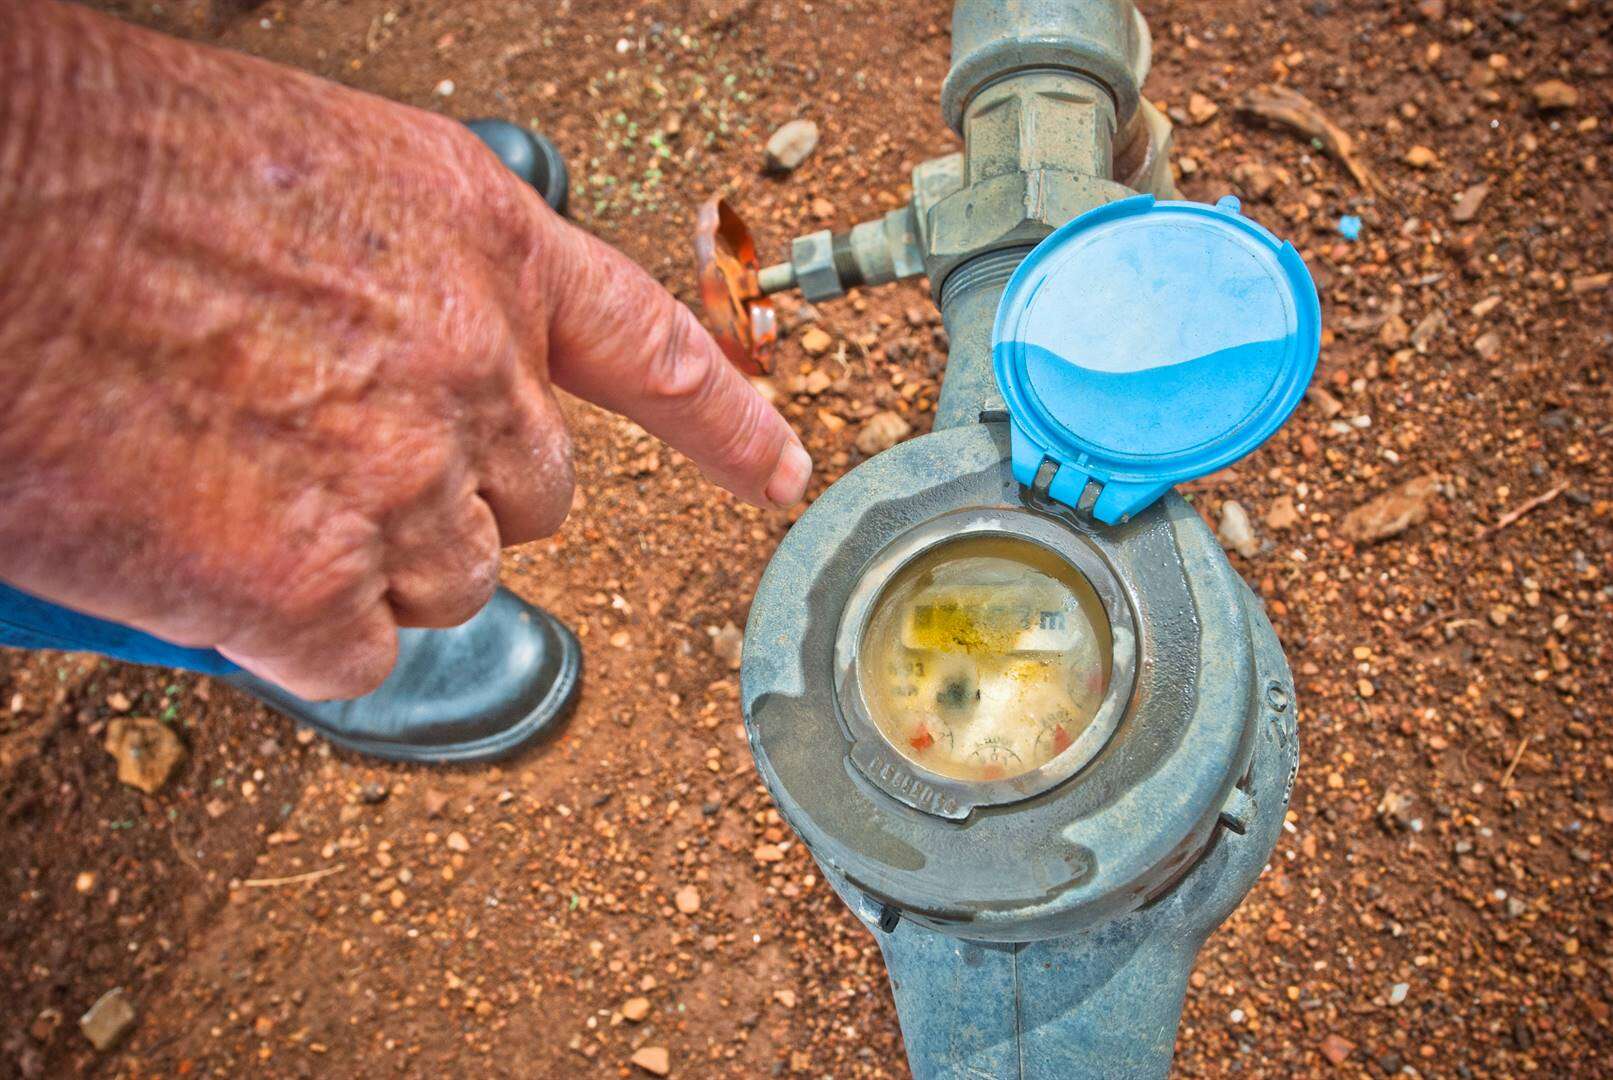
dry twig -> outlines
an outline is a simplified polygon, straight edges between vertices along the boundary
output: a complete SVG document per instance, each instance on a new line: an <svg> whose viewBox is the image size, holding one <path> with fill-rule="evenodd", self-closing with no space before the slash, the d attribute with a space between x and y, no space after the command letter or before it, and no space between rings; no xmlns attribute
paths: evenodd
<svg viewBox="0 0 1613 1080"><path fill-rule="evenodd" d="M1522 739L1507 768L1500 779L1499 787L1504 790L1508 787L1525 751L1531 740L1532 736L1527 733Z"/></svg>
<svg viewBox="0 0 1613 1080"><path fill-rule="evenodd" d="M339 872L345 869L345 862L324 868L286 877L254 879L249 879L242 882L242 886L248 888L270 888L304 883L318 880Z"/></svg>
<svg viewBox="0 0 1613 1080"><path fill-rule="evenodd" d="M1263 86L1247 91L1237 105L1239 112L1297 132L1309 138L1317 140L1326 152L1344 165L1358 184L1373 194L1385 195L1385 189L1375 173L1359 158L1352 136L1330 120L1313 102L1293 90L1279 86Z"/></svg>
<svg viewBox="0 0 1613 1080"><path fill-rule="evenodd" d="M1492 525L1480 530L1477 539L1484 539L1508 527L1535 509L1554 500L1562 494L1567 485L1559 485L1542 494L1534 497L1514 509L1504 514Z"/></svg>

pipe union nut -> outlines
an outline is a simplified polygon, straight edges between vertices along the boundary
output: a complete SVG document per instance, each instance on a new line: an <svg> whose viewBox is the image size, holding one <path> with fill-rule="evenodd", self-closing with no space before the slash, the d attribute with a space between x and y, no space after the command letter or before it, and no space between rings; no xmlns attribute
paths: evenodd
<svg viewBox="0 0 1613 1080"><path fill-rule="evenodd" d="M795 270L796 281L805 300L815 302L836 298L845 293L835 264L832 233L826 229L795 239L792 243L791 262Z"/></svg>

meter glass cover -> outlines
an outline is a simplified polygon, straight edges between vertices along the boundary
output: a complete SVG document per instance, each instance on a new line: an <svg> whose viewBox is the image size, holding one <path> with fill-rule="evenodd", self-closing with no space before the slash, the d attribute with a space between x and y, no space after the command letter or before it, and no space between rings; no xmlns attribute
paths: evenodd
<svg viewBox="0 0 1613 1080"><path fill-rule="evenodd" d="M1108 690L1113 659L1111 633L1101 600L1087 579L1064 559L1035 543L1005 536L976 536L941 544L905 565L882 590L863 633L858 664L864 699L876 728L900 755L935 774L967 782L1009 779L1042 766L1070 747L1097 715Z"/></svg>

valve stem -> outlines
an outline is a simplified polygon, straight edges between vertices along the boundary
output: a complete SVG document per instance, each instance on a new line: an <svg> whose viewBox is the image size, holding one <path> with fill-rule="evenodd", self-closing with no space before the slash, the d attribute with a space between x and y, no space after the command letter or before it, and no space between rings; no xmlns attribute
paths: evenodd
<svg viewBox="0 0 1613 1080"><path fill-rule="evenodd" d="M764 295L770 295L795 288L797 284L795 267L790 263L782 263L762 268L759 272L758 281L760 292Z"/></svg>

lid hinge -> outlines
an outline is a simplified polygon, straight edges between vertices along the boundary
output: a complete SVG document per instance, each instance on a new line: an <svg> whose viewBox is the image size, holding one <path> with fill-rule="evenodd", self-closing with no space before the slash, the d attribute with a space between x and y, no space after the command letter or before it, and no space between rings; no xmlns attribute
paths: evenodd
<svg viewBox="0 0 1613 1080"><path fill-rule="evenodd" d="M1044 457L1030 485L1031 493L1038 502L1054 505L1066 510L1072 510L1084 518L1090 518L1094 507L1102 493L1103 485L1096 478L1086 476L1078 498L1072 501L1058 498L1051 491L1062 465L1052 457Z"/></svg>

